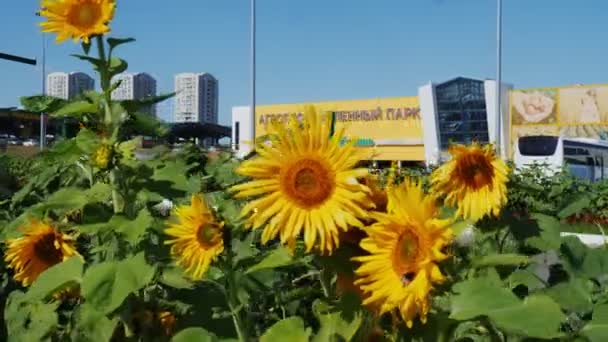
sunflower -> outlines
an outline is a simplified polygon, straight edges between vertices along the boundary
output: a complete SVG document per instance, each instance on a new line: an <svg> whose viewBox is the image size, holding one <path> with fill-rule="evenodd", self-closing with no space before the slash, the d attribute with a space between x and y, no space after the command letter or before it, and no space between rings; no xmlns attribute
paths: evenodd
<svg viewBox="0 0 608 342"><path fill-rule="evenodd" d="M376 211L380 211L382 212L386 211L387 200L387 196L386 189L383 189L380 185L380 181L378 176L371 174L361 179L361 183L367 186L370 190L368 195L368 199L374 204Z"/></svg>
<svg viewBox="0 0 608 342"><path fill-rule="evenodd" d="M264 226L261 243L265 243L280 235L280 243L285 244L303 234L307 253L315 246L321 253L330 253L339 245L339 231L345 231L352 227L361 227L362 223L359 219L368 217L367 188L357 182L357 178L364 177L368 174L368 169L354 169L359 159L365 159L352 143L340 146L343 130L330 137L331 122L329 117L320 118L313 106L306 106L302 125L293 119L288 125L273 125L275 134L269 144L260 144L256 150L257 155L251 159L244 161L237 170L239 174L253 178L253 180L233 187L237 198L259 196L244 207L242 211L243 217L248 217L247 226L255 229Z"/></svg>
<svg viewBox="0 0 608 342"><path fill-rule="evenodd" d="M432 289L432 284L442 282L444 278L436 263L449 257L441 251L452 240L451 220L441 220L437 218L438 210L430 196L425 196L421 185L412 181L407 181L388 190L388 213L374 213L377 222L366 229L367 236L362 241L360 245L369 255L352 258L361 264L355 272L358 278L355 282L367 296L362 304L378 306L380 314L398 311L408 327L412 326L414 318L419 315L422 322L426 322L426 315L429 309L429 294Z"/></svg>
<svg viewBox="0 0 608 342"><path fill-rule="evenodd" d="M6 241L7 249L5 256L5 260L9 268L13 268L15 272L14 279L20 282L25 286L31 285L42 272L55 265L77 254L73 244L73 238L68 235L61 233L48 223L35 220L32 220L28 226L24 227L24 236Z"/></svg>
<svg viewBox="0 0 608 342"><path fill-rule="evenodd" d="M107 33L111 30L108 25L113 18L116 4L114 0L42 0L40 15L47 18L47 21L40 24L43 32L52 32L57 33L57 42L60 43L71 37L76 42L81 40L85 43L89 43L90 37Z"/></svg>
<svg viewBox="0 0 608 342"><path fill-rule="evenodd" d="M451 160L443 165L434 172L431 178L432 186L432 192L440 196L445 196L445 203L450 206L457 207L457 216L476 221L489 214L497 216L507 200L507 180L508 168L504 161L497 157L491 145L482 146L475 143L469 146L457 145L450 147Z"/></svg>
<svg viewBox="0 0 608 342"><path fill-rule="evenodd" d="M106 144L100 144L93 153L92 158L93 165L102 170L107 169L110 165L111 160L113 155L112 147Z"/></svg>
<svg viewBox="0 0 608 342"><path fill-rule="evenodd" d="M178 265L185 268L186 272L194 279L201 279L209 267L211 262L219 256L224 251L223 236L223 223L218 223L215 219L212 213L200 195L193 195L191 198L191 204L180 206L175 209L176 222L171 223L164 232L175 239L165 241L165 244L171 245L171 254L175 258Z"/></svg>

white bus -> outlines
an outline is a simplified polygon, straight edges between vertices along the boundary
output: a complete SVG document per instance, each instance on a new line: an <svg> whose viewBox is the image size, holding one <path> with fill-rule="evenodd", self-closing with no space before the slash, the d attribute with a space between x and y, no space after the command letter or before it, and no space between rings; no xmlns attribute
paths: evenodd
<svg viewBox="0 0 608 342"><path fill-rule="evenodd" d="M597 181L608 178L608 142L600 140L587 138L572 138L553 136L529 136L525 137L520 137L514 147L515 148L514 161L517 168L523 167L537 163L548 165L547 173L551 174L560 169L565 168L576 177L593 181Z"/></svg>

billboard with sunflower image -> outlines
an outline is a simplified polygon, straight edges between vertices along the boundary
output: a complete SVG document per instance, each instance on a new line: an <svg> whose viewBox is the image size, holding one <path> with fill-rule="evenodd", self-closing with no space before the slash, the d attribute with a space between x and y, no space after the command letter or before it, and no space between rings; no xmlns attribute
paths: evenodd
<svg viewBox="0 0 608 342"><path fill-rule="evenodd" d="M577 85L577 86L525 89L513 90L510 95L511 132L512 142L510 151L512 156L514 151L513 145L519 137L534 135L560 135L568 137L578 137L608 140L608 85Z"/></svg>
<svg viewBox="0 0 608 342"><path fill-rule="evenodd" d="M293 117L301 119L305 105L313 105L319 115L334 115L334 131L344 129L343 143L356 139L355 145L369 153L369 160L401 160L424 161L423 132L418 97L413 97L400 97L357 100L319 102L304 104L288 104L264 105L256 107L256 137L260 138L268 134L270 124L274 122L286 123Z"/></svg>

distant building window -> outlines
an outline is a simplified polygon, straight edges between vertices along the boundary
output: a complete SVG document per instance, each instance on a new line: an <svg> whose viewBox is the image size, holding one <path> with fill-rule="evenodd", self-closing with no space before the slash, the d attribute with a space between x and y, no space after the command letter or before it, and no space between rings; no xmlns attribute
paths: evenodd
<svg viewBox="0 0 608 342"><path fill-rule="evenodd" d="M489 142L485 96L483 81L461 78L456 79L436 86L436 92L439 132L441 148L446 149L450 144L457 143L469 144L473 141L477 141L481 143L485 143Z"/></svg>
<svg viewBox="0 0 608 342"><path fill-rule="evenodd" d="M240 123L241 122L237 121L235 123L235 149L239 150L240 136Z"/></svg>

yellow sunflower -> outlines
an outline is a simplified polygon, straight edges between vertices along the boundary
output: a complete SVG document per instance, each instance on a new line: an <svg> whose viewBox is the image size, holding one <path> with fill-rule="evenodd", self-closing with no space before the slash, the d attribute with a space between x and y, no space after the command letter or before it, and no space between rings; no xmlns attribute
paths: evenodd
<svg viewBox="0 0 608 342"><path fill-rule="evenodd" d="M425 196L421 185L408 180L399 186L388 188L388 213L374 213L377 222L366 229L367 237L362 240L360 246L369 254L353 258L361 264L355 273L358 277L356 283L366 295L363 304L379 307L379 314L398 311L409 328L417 315L424 324L429 307L429 296L433 283L439 283L444 280L437 263L449 257L441 251L452 240L451 221L438 219L438 209L430 196Z"/></svg>
<svg viewBox="0 0 608 342"><path fill-rule="evenodd" d="M71 37L76 42L81 40L88 44L90 37L107 33L111 30L108 25L113 18L116 4L114 0L42 0L40 15L47 18L47 21L40 24L43 32L57 33L57 42L60 43Z"/></svg>
<svg viewBox="0 0 608 342"><path fill-rule="evenodd" d="M97 147L93 153L92 158L93 165L102 170L107 169L110 164L113 154L112 147L106 144L102 144Z"/></svg>
<svg viewBox="0 0 608 342"><path fill-rule="evenodd" d="M24 230L24 236L6 241L7 246L7 250L4 258L9 268L15 269L14 279L20 282L25 286L31 285L42 272L55 265L77 254L73 244L73 238L68 235L61 233L48 223L35 220L32 220Z"/></svg>
<svg viewBox="0 0 608 342"><path fill-rule="evenodd" d="M489 214L497 216L507 201L507 192L508 168L504 161L497 157L491 145L482 146L475 143L469 146L457 145L450 147L451 160L443 165L434 172L431 179L432 185L432 192L438 196L446 195L445 203L450 206L457 207L457 216L476 221Z"/></svg>
<svg viewBox="0 0 608 342"><path fill-rule="evenodd" d="M242 216L248 217L247 224L254 229L264 226L262 237L262 244L279 236L283 245L303 234L307 252L315 247L321 252L331 253L339 244L339 231L347 231L349 227L361 227L362 223L359 219L368 217L366 209L371 205L367 199L368 188L357 182L357 178L364 177L369 173L367 169L354 168L360 159L365 159L352 143L340 147L343 131L339 131L330 138L331 119L327 116L321 119L313 106L306 106L302 125L293 119L288 125L275 125L273 128L276 134L270 144L260 144L256 150L257 156L243 162L237 170L239 174L253 178L252 181L232 187L237 198L257 196L242 209Z"/></svg>
<svg viewBox="0 0 608 342"><path fill-rule="evenodd" d="M165 232L169 236L174 238L166 241L165 244L171 245L171 254L175 258L178 265L184 268L186 272L194 279L201 279L208 269L212 261L216 259L224 250L223 237L223 224L216 221L212 213L203 199L200 195L193 195L191 199L191 204L180 206L175 209L175 215L177 220L169 225Z"/></svg>

